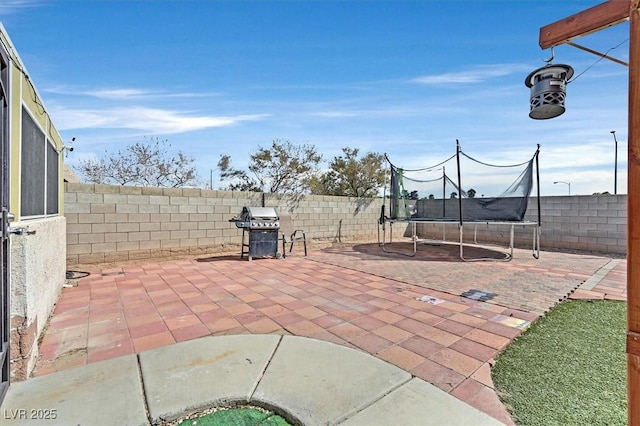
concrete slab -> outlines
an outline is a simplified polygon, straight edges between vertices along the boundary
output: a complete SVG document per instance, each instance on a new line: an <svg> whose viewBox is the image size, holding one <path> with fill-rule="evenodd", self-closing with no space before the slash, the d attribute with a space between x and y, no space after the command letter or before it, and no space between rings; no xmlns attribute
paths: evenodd
<svg viewBox="0 0 640 426"><path fill-rule="evenodd" d="M503 425L502 423L484 413L446 393L438 388L418 378L414 379L396 389L386 396L345 421L340 426L368 426L397 424L404 425L465 426Z"/></svg>
<svg viewBox="0 0 640 426"><path fill-rule="evenodd" d="M581 284L579 288L585 290L591 290L598 285L609 272L617 266L621 259L613 259L597 271L589 278L582 284Z"/></svg>
<svg viewBox="0 0 640 426"><path fill-rule="evenodd" d="M281 337L276 335L235 335L229 336L206 337L139 353L139 359L151 422L176 419L187 412L206 407L237 401L247 401L261 376L276 348Z"/></svg>
<svg viewBox="0 0 640 426"><path fill-rule="evenodd" d="M93 425L102 424L125 425L148 425L136 356L129 355L64 371L11 384L2 406L1 425Z"/></svg>
<svg viewBox="0 0 640 426"><path fill-rule="evenodd" d="M410 380L411 375L399 368L365 353L328 342L300 337L284 336L253 396L252 400L280 408L307 426L333 424L337 423L361 410L394 389Z"/></svg>

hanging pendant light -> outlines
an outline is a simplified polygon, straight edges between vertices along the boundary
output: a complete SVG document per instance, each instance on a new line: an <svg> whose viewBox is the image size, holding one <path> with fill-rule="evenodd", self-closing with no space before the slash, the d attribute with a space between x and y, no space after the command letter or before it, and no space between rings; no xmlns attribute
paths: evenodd
<svg viewBox="0 0 640 426"><path fill-rule="evenodd" d="M566 85L575 72L571 66L561 64L555 65L548 63L547 65L530 73L525 80L525 85L530 88L531 92L530 97L530 110L529 117L533 119L548 119L556 117L564 113L565 111Z"/></svg>

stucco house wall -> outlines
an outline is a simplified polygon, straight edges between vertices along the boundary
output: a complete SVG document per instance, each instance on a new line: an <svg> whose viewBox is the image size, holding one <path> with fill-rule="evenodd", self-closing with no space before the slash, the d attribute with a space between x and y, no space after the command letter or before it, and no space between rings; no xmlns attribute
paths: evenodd
<svg viewBox="0 0 640 426"><path fill-rule="evenodd" d="M7 51L10 61L8 96L9 112L9 210L15 217L9 228L20 233L10 236L10 335L11 379L20 380L28 377L34 366L38 355L37 341L58 298L66 278L66 221L64 217L63 176L63 160L64 142L52 121L42 98L28 75L27 71L4 27L0 23L0 36L3 48ZM52 159L44 172L45 182L42 189L45 194L45 206L40 214L23 214L25 199L23 167L32 170L36 165L23 165L25 117L29 117L40 135L44 135L43 148L45 159ZM57 202L46 197L47 191L57 191Z"/></svg>

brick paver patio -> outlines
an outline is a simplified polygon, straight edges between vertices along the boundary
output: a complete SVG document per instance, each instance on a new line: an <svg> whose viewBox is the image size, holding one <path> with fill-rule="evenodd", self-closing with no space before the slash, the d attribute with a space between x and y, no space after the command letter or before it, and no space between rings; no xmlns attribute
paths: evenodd
<svg viewBox="0 0 640 426"><path fill-rule="evenodd" d="M536 261L527 250L516 250L513 262L463 262L448 248L423 247L415 258L381 252L377 244L363 245L314 251L306 258L296 255L281 259L240 260L239 256L220 256L202 259L167 261L92 271L75 286L64 289L40 346L40 356L35 375L42 375L68 368L208 335L255 333L290 334L315 338L362 350L396 365L508 424L512 421L493 390L490 369L491 360L536 318L571 293L611 258L546 252ZM626 261L621 260L590 293L621 300L626 296ZM494 297L486 302L460 296L471 289L494 293Z"/></svg>

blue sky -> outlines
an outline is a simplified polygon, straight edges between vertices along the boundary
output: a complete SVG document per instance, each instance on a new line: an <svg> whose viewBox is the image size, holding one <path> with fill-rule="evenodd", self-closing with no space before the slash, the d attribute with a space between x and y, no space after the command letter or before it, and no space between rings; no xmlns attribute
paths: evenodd
<svg viewBox="0 0 640 426"><path fill-rule="evenodd" d="M626 193L628 68L568 46L556 47L554 64L571 64L577 77L567 85L567 112L554 120L529 119L529 89L524 84L525 77L551 56L550 50L541 50L538 44L539 28L602 2L598 1L460 0L242 1L190 1L2 0L0 18L65 141L75 137L74 149L64 161L73 166L80 159L112 152L148 137L167 139L174 149L195 157L203 185L207 185L221 153L231 155L235 167L245 168L250 154L278 139L316 146L327 162L347 147L388 154L395 165L410 169L433 165L455 153L456 139L470 156L494 164L512 164L528 160L540 143L541 195L566 195L569 187L553 181L570 182L572 195L613 190L614 152L613 129L618 140L618 193ZM628 22L575 41L603 53L619 45L608 54L628 62Z"/></svg>

